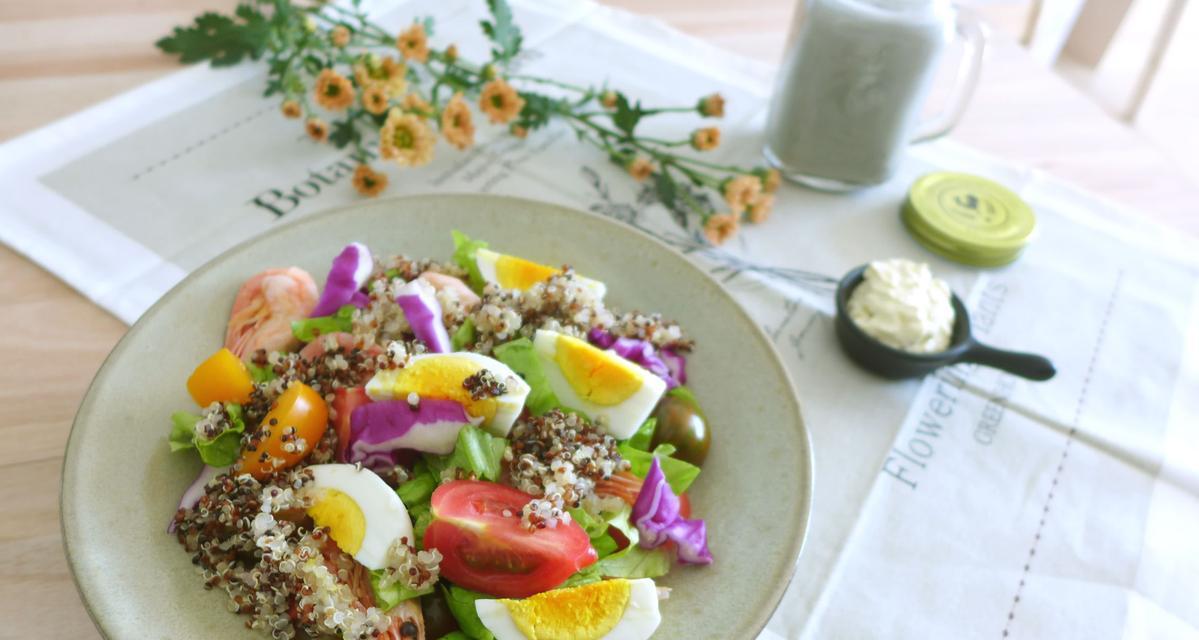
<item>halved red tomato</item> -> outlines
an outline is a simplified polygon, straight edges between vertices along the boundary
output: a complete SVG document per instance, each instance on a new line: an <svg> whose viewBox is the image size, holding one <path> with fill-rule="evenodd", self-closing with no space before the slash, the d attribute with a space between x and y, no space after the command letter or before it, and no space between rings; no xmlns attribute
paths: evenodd
<svg viewBox="0 0 1199 640"><path fill-rule="evenodd" d="M355 408L371 401L362 387L353 387L347 388L343 387L335 390L332 407L336 415L334 423L338 439L337 452L337 461L346 461L346 451L349 445L351 430L351 414Z"/></svg>
<svg viewBox="0 0 1199 640"><path fill-rule="evenodd" d="M596 562L597 556L585 531L575 522L529 532L521 525L521 510L533 497L511 487L488 482L460 480L438 486L431 497L433 519L424 536L425 549L436 549L442 554L441 575L462 587L500 597L522 598L556 587L577 571Z"/></svg>

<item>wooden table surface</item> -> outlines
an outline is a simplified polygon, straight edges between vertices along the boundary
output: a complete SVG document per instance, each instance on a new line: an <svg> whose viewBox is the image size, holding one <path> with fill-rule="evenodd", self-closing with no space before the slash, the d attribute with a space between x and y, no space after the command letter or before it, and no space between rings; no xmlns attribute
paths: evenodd
<svg viewBox="0 0 1199 640"><path fill-rule="evenodd" d="M58 497L61 460L74 412L93 375L126 326L14 251L0 246L0 351L7 354L0 370L0 617L0 638L89 638L98 636L80 603L62 552L58 512ZM1193 215L1199 191L1134 131L1107 117L1097 106L1033 61L1008 37L994 37L981 86L954 138L1003 158L1036 166L1131 207L1187 233L1199 233L1199 216ZM231 0L45 0L0 0L0 141L12 138L178 68L150 45L157 37L206 8L231 8ZM793 5L792 0L759 0L749 7L715 0L616 0L611 3L654 16L729 49L772 62L780 57Z"/></svg>

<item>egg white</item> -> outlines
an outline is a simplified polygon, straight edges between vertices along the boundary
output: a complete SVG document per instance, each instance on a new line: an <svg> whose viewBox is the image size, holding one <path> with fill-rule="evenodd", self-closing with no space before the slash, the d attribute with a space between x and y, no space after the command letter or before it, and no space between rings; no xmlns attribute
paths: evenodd
<svg viewBox="0 0 1199 640"><path fill-rule="evenodd" d="M411 363L430 358L455 358L465 360L473 364L475 372L484 369L488 370L507 387L505 393L495 398L497 404L495 416L489 421L484 421L481 426L495 436L506 437L520 414L531 389L526 381L505 364L493 358L473 352L455 352L448 354L422 354L411 357ZM403 369L378 371L365 386L367 396L376 401L382 400L403 399L395 397L395 381Z"/></svg>
<svg viewBox="0 0 1199 640"><path fill-rule="evenodd" d="M313 481L308 487L319 500L319 492L324 489L338 490L354 501L362 512L365 520L365 530L360 548L353 556L359 563L372 570L385 567L388 550L395 540L405 536L410 542L415 540L410 516L398 496L380 477L370 470L349 464L320 464L307 467L313 474Z"/></svg>
<svg viewBox="0 0 1199 640"><path fill-rule="evenodd" d="M630 596L627 606L616 626L599 640L645 640L650 638L661 622L659 603L656 586L651 578L630 580ZM475 602L476 611L483 625L499 640L528 640L523 632L516 626L507 607L501 599L480 599Z"/></svg>
<svg viewBox="0 0 1199 640"><path fill-rule="evenodd" d="M486 249L477 249L476 254L476 263L483 279L487 282L499 285L497 270L497 262L505 255ZM606 294L606 286L603 282L574 274L575 281L587 289L598 299L602 300Z"/></svg>
<svg viewBox="0 0 1199 640"><path fill-rule="evenodd" d="M607 356L632 366L637 372L641 385L630 397L616 405L601 405L579 397L555 361L558 333L539 329L534 336L534 349L540 360L552 390L563 406L583 412L594 420L602 415L607 417L607 433L617 439L626 439L632 436L653 411L666 389L666 382L656 375L634 363L625 360L618 354L610 350L603 351Z"/></svg>

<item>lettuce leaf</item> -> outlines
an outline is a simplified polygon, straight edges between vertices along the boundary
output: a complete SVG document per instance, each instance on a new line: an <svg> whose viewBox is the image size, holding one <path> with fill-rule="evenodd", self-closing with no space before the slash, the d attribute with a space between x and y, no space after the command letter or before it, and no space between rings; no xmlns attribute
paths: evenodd
<svg viewBox="0 0 1199 640"><path fill-rule="evenodd" d="M413 468L408 480L398 486L395 491L409 510L419 505L428 503L431 495L438 485L438 478L430 471L428 463L422 459L417 461Z"/></svg>
<svg viewBox="0 0 1199 640"><path fill-rule="evenodd" d="M475 325L472 319L468 317L459 328L451 337L451 349L456 352L462 350L475 342L477 333Z"/></svg>
<svg viewBox="0 0 1199 640"><path fill-rule="evenodd" d="M430 593L435 589L433 585L421 590L414 590L406 585L396 583L382 588L382 580L386 570L370 570L370 583L375 596L376 605L385 612L389 610L401 602Z"/></svg>
<svg viewBox="0 0 1199 640"><path fill-rule="evenodd" d="M446 602L462 633L473 640L495 640L495 636L482 624L475 607L475 600L491 598L491 596L471 591L460 587L443 585L442 589L444 593Z"/></svg>
<svg viewBox="0 0 1199 640"><path fill-rule="evenodd" d="M560 402L552 390L549 381L535 352L532 341L526 337L496 346L493 351L494 357L510 368L524 379L532 389L526 399L526 405L533 415L539 416L554 408L561 407Z"/></svg>
<svg viewBox="0 0 1199 640"><path fill-rule="evenodd" d="M292 334L302 342L307 343L312 341L319 335L326 335L339 332L350 332L352 328L352 317L356 306L350 304L342 306L334 315L311 318L291 322Z"/></svg>
<svg viewBox="0 0 1199 640"><path fill-rule="evenodd" d="M631 463L630 472L643 479L648 472L651 462L655 456L659 458L662 470L675 495L685 492L700 473L700 468L687 462L669 456L675 452L675 447L668 444L661 444L651 452L643 451L630 446L628 442L619 445L619 451L622 457Z"/></svg>
<svg viewBox="0 0 1199 640"><path fill-rule="evenodd" d="M506 439L494 436L475 426L468 425L460 429L453 453L444 456L426 455L425 460L435 479L440 479L445 471L449 469L458 468L474 474L478 478L495 482L499 479L502 469L502 457L507 445Z"/></svg>
<svg viewBox="0 0 1199 640"><path fill-rule="evenodd" d="M598 563L584 568L569 577L561 584L556 587L558 589L582 586L588 584L600 581L602 578L599 572L599 568Z"/></svg>
<svg viewBox="0 0 1199 640"><path fill-rule="evenodd" d="M599 561L595 565L599 574L605 577L633 579L646 578L657 578L667 574L672 566L671 554L662 548L652 549L644 549L634 544L625 549Z"/></svg>
<svg viewBox="0 0 1199 640"><path fill-rule="evenodd" d="M186 412L178 412L171 414L172 429L168 438L169 445L172 452L190 449L195 449L205 464L214 467L222 467L230 465L237 460L241 450L241 437L245 429L241 405L233 403L227 403L223 406L230 419L231 426L213 439L197 437L194 430L195 424L201 420L202 416Z"/></svg>
<svg viewBox="0 0 1199 640"><path fill-rule="evenodd" d="M646 419L637 432L626 441L626 444L631 447L646 452L650 451L652 439L656 426L656 418L652 417Z"/></svg>
<svg viewBox="0 0 1199 640"><path fill-rule="evenodd" d="M485 241L473 240L464 234L456 230L452 230L451 233L454 245L453 259L456 264L468 272L468 278L470 286L477 291L481 291L485 283L477 264L476 253L478 249L489 247Z"/></svg>

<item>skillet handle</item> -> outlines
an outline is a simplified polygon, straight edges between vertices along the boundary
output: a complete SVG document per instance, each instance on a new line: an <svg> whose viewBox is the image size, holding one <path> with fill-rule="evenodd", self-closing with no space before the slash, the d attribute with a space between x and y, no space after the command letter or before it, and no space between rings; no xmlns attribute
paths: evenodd
<svg viewBox="0 0 1199 640"><path fill-rule="evenodd" d="M974 343L962 356L960 361L975 363L999 369L1024 378L1037 381L1050 380L1056 373L1056 369L1049 359L1035 354L1001 350L979 343Z"/></svg>

